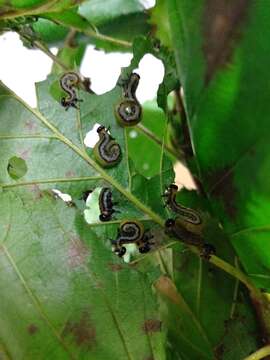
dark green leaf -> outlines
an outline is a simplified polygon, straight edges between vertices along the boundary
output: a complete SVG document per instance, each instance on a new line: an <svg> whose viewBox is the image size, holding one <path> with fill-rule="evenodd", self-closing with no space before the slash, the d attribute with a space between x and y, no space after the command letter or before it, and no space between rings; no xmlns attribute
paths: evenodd
<svg viewBox="0 0 270 360"><path fill-rule="evenodd" d="M170 3L170 20L176 48L176 56L179 73L184 89L185 97L195 150L203 184L211 199L216 214L222 222L245 268L258 286L270 289L270 259L268 249L269 226L268 221L270 213L269 200L269 187L266 180L270 164L267 135L269 127L268 114L270 110L268 98L270 89L267 81L268 59L265 55L270 48L267 41L269 12L265 1L253 3L241 0L223 5L224 14L223 34L220 40L223 46L215 40L217 34L213 32L214 25L220 15L220 11L213 1L201 2L184 1L180 4ZM259 94L255 101L254 94ZM211 18L207 15L210 10ZM228 50L223 52L224 46ZM203 22L204 28L200 27ZM229 34L226 38L224 34Z"/></svg>

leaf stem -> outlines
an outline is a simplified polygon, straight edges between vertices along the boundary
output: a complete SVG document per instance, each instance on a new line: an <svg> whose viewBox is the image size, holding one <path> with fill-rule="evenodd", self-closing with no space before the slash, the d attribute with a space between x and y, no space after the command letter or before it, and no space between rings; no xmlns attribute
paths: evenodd
<svg viewBox="0 0 270 360"><path fill-rule="evenodd" d="M249 290L249 291L257 297L261 297L261 294L257 288L252 284L248 278L242 271L226 262L220 258L214 255L210 258L209 262L220 268L232 276L236 278L242 282Z"/></svg>
<svg viewBox="0 0 270 360"><path fill-rule="evenodd" d="M99 180L103 179L99 176L91 176L87 177L69 178L64 178L44 179L32 181L24 182L19 182L7 184L1 184L0 182L0 188L4 188L3 189L7 188L11 188L21 186L35 185L40 184L55 183L74 182L85 181L90 180Z"/></svg>
<svg viewBox="0 0 270 360"><path fill-rule="evenodd" d="M83 32L90 37L96 38L96 39L104 41L130 49L132 48L132 43L119 39L114 38L100 33L92 30L88 30ZM78 28L75 28L75 30L80 31L82 31Z"/></svg>
<svg viewBox="0 0 270 360"><path fill-rule="evenodd" d="M245 360L259 360L264 358L269 355L270 355L270 345L267 345L262 348L258 350L244 359Z"/></svg>
<svg viewBox="0 0 270 360"><path fill-rule="evenodd" d="M56 56L52 53L48 47L41 42L37 40L34 40L33 43L34 46L43 52L49 57L51 58L53 62L58 64L64 71L70 71L70 69Z"/></svg>

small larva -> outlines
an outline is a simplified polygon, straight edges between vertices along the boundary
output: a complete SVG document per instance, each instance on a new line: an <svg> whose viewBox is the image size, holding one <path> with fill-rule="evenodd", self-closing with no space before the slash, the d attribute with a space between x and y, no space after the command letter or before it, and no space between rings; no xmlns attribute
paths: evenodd
<svg viewBox="0 0 270 360"><path fill-rule="evenodd" d="M198 213L194 210L190 208L183 206L176 202L176 196L178 189L177 185L173 184L170 184L162 196L166 198L165 201L165 205L169 207L172 211L180 215L185 221L195 225L200 225L202 222L202 220Z"/></svg>
<svg viewBox="0 0 270 360"><path fill-rule="evenodd" d="M61 105L67 110L71 107L78 109L76 103L83 100L78 99L76 94L75 87L79 85L80 81L81 81L79 75L74 72L68 72L64 74L63 74L61 78L60 79L60 85L63 90L67 93L67 96L62 98L61 101Z"/></svg>
<svg viewBox="0 0 270 360"><path fill-rule="evenodd" d="M133 126L140 122L141 118L142 110L141 106L136 97L136 92L139 82L140 77L137 73L132 73L129 78L127 82L124 83L123 90L123 96L120 102L116 105L115 110L115 115L118 122L120 126L128 127L129 126Z"/></svg>
<svg viewBox="0 0 270 360"><path fill-rule="evenodd" d="M99 126L97 130L97 132L99 136L99 140L94 147L94 155L98 163L103 167L112 167L116 165L121 159L121 150L120 146L108 132L108 130L103 126Z"/></svg>
<svg viewBox="0 0 270 360"><path fill-rule="evenodd" d="M115 204L112 200L112 193L110 189L105 187L101 189L99 196L99 203L100 213L99 217L100 221L110 221L115 210L114 211L113 207Z"/></svg>

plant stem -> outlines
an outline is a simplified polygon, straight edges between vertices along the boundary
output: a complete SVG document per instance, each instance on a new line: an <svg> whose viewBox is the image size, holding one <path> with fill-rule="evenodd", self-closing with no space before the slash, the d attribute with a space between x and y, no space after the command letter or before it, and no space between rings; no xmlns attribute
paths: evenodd
<svg viewBox="0 0 270 360"><path fill-rule="evenodd" d="M37 40L34 40L33 43L33 45L37 48L42 51L56 63L65 71L70 71L70 69L56 56L52 53L48 47L41 42Z"/></svg>
<svg viewBox="0 0 270 360"><path fill-rule="evenodd" d="M258 350L244 359L245 360L259 360L264 358L269 355L270 355L270 345L268 345Z"/></svg>
<svg viewBox="0 0 270 360"><path fill-rule="evenodd" d="M254 286L242 271L226 262L220 258L214 255L210 258L209 262L220 268L232 276L236 278L246 285L250 292L254 294L257 298L257 296L261 297L261 294L258 289Z"/></svg>

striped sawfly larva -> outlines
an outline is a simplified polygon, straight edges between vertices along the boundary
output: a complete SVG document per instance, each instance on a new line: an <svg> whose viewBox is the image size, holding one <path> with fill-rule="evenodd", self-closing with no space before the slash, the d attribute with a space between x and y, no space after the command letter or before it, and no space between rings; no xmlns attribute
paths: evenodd
<svg viewBox="0 0 270 360"><path fill-rule="evenodd" d="M99 140L94 147L94 155L98 163L103 167L112 167L119 163L121 159L121 150L120 146L115 140L109 133L107 129L103 126L99 126L97 130L97 132L99 136Z"/></svg>
<svg viewBox="0 0 270 360"><path fill-rule="evenodd" d="M121 101L115 106L115 115L118 122L120 126L126 127L133 126L139 123L141 119L142 112L142 108L139 102L136 97L136 92L139 82L140 76L136 73L132 73L127 81L123 81L123 93Z"/></svg>
<svg viewBox="0 0 270 360"><path fill-rule="evenodd" d="M67 97L62 97L61 101L61 105L67 110L71 107L78 109L77 104L77 102L79 102L83 100L77 98L77 94L76 93L75 88L79 86L81 80L78 74L74 72L67 72L62 75L60 79L60 85L63 90L67 93Z"/></svg>
<svg viewBox="0 0 270 360"><path fill-rule="evenodd" d="M146 233L149 231L145 231L142 223L136 220L124 220L120 225L118 232L117 239L112 241L113 248L115 253L121 258L126 252L126 248L122 245L129 244L136 244L140 253L145 253L149 252L153 244L150 240L154 237Z"/></svg>

